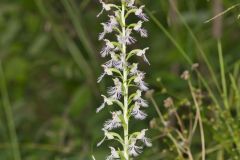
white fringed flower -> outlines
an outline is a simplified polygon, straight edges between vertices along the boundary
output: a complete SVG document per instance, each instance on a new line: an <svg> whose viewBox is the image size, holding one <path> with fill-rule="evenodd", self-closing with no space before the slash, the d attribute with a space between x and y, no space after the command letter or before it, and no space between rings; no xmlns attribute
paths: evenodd
<svg viewBox="0 0 240 160"><path fill-rule="evenodd" d="M97 108L96 112L98 113L99 112L103 109L105 108L106 104L110 106L111 105L113 105L113 103L112 99L105 97L107 96L102 95L102 96L104 99L104 101L101 106Z"/></svg>
<svg viewBox="0 0 240 160"><path fill-rule="evenodd" d="M121 70L123 69L124 59L122 55L123 54L119 55L115 54L115 52L110 52L111 57L112 58L103 65L105 65L111 68L111 67L113 68L117 68L115 69Z"/></svg>
<svg viewBox="0 0 240 160"><path fill-rule="evenodd" d="M108 25L112 27L113 28L118 26L118 22L115 16L109 15L110 21L109 19Z"/></svg>
<svg viewBox="0 0 240 160"><path fill-rule="evenodd" d="M147 91L148 90L147 83L143 82L145 81L140 81L139 86L140 89L144 91Z"/></svg>
<svg viewBox="0 0 240 160"><path fill-rule="evenodd" d="M109 54L111 55L111 59L108 61L104 63L104 65L110 68L116 68L117 69L122 70L123 66L123 62L121 54L120 56L118 55L114 52L110 52Z"/></svg>
<svg viewBox="0 0 240 160"><path fill-rule="evenodd" d="M107 4L105 3L101 0L98 1L102 4L102 8L101 12L96 16L98 17L102 14L104 10L106 11L110 11L113 6L116 6L112 4Z"/></svg>
<svg viewBox="0 0 240 160"><path fill-rule="evenodd" d="M141 90L137 90L136 93L136 94L133 99L133 100L137 102L139 106L146 107L148 107L148 105L147 101L142 98L141 99L142 93L142 91Z"/></svg>
<svg viewBox="0 0 240 160"><path fill-rule="evenodd" d="M115 87L114 85L114 87L110 87L108 90L108 93L111 98L116 99L120 99L122 94L122 83L118 80L120 79L116 78L114 79L113 79Z"/></svg>
<svg viewBox="0 0 240 160"><path fill-rule="evenodd" d="M135 2L135 0L126 0L128 8L129 7L133 7L133 6Z"/></svg>
<svg viewBox="0 0 240 160"><path fill-rule="evenodd" d="M147 147L151 147L152 145L151 140L149 138L145 137L146 131L149 129L143 129L137 137L136 139L141 140Z"/></svg>
<svg viewBox="0 0 240 160"><path fill-rule="evenodd" d="M110 67L106 66L107 65L102 65L102 66L104 69L104 73L107 73L105 74L110 76L114 74L113 73Z"/></svg>
<svg viewBox="0 0 240 160"><path fill-rule="evenodd" d="M126 44L130 45L131 44L135 43L136 41L136 39L131 36L132 30L133 29L127 29L126 31L126 35L125 40Z"/></svg>
<svg viewBox="0 0 240 160"><path fill-rule="evenodd" d="M142 26L143 22L141 21L139 21L134 27L133 29L138 32L139 32L142 37L147 37L148 36L147 31L146 29L142 28Z"/></svg>
<svg viewBox="0 0 240 160"><path fill-rule="evenodd" d="M137 146L136 143L136 139L131 139L131 143L130 143L129 147L128 151L129 149L129 154L134 157L137 157L141 152L142 154L142 149L144 149L140 146Z"/></svg>
<svg viewBox="0 0 240 160"><path fill-rule="evenodd" d="M120 54L120 59L115 67L116 68L120 70L123 70L123 67L125 63L123 54Z"/></svg>
<svg viewBox="0 0 240 160"><path fill-rule="evenodd" d="M147 21L148 21L148 18L144 12L143 14L143 8L146 6L143 5L141 6L136 10L135 15L142 19L142 20Z"/></svg>
<svg viewBox="0 0 240 160"><path fill-rule="evenodd" d="M109 25L105 23L101 23L102 27L103 25L104 31L103 32L99 34L99 40L101 40L105 37L106 33L111 33L113 30L112 26Z"/></svg>
<svg viewBox="0 0 240 160"><path fill-rule="evenodd" d="M130 69L130 75L136 75L138 71L138 64L137 63L133 63Z"/></svg>
<svg viewBox="0 0 240 160"><path fill-rule="evenodd" d="M109 130L111 130L122 126L121 121L119 117L122 113L121 111L116 111L118 112L112 112L112 119L108 120L104 123L104 129Z"/></svg>
<svg viewBox="0 0 240 160"><path fill-rule="evenodd" d="M143 57L144 61L148 63L150 66L150 64L147 58L146 59L146 55L145 55L147 50L150 48L148 47L142 50L137 50L139 51L135 54L138 56Z"/></svg>
<svg viewBox="0 0 240 160"><path fill-rule="evenodd" d="M143 82L143 80L145 77L145 73L141 72L137 72L136 75L135 79L134 80L135 83L140 83L142 80Z"/></svg>
<svg viewBox="0 0 240 160"><path fill-rule="evenodd" d="M104 131L104 135L105 135L103 139L97 144L97 148L98 147L106 140L104 139L110 140L114 139L114 136L105 129L101 129Z"/></svg>
<svg viewBox="0 0 240 160"><path fill-rule="evenodd" d="M99 40L105 39L104 38L107 33L109 33L113 32L114 28L118 26L118 23L115 17L116 16L109 15L109 19L110 18L109 22L105 23L101 23L102 27L103 25L103 29L104 31L103 32L99 34Z"/></svg>
<svg viewBox="0 0 240 160"><path fill-rule="evenodd" d="M109 147L111 150L111 155L110 155L105 159L108 160L113 160L121 158L120 157L118 153L115 148L111 147Z"/></svg>
<svg viewBox="0 0 240 160"><path fill-rule="evenodd" d="M126 31L126 35L125 36L121 35L118 35L117 38L119 43L124 44L130 45L136 42L136 39L135 38L131 36L132 30L133 29L127 29Z"/></svg>
<svg viewBox="0 0 240 160"><path fill-rule="evenodd" d="M138 103L136 101L132 110L131 115L133 115L135 119L143 120L144 119L147 117L147 114L140 110L140 107Z"/></svg>
<svg viewBox="0 0 240 160"><path fill-rule="evenodd" d="M104 23L101 23L102 27L103 26L105 34L106 33L111 33L113 31L113 27L107 23L108 24Z"/></svg>
<svg viewBox="0 0 240 160"><path fill-rule="evenodd" d="M107 4L105 3L101 0L98 1L102 4L103 9L107 11L110 11L111 7L111 4Z"/></svg>
<svg viewBox="0 0 240 160"><path fill-rule="evenodd" d="M148 90L147 84L142 80L145 78L145 73L141 72L137 72L137 74L134 80L134 82L138 85L141 90L146 91Z"/></svg>
<svg viewBox="0 0 240 160"><path fill-rule="evenodd" d="M115 48L113 43L106 39L104 39L104 40L106 44L101 51L102 52L100 52L102 57L103 57L107 56L110 52L111 51L115 49L113 48Z"/></svg>
<svg viewBox="0 0 240 160"><path fill-rule="evenodd" d="M111 76L112 74L113 76L112 68L107 65L102 65L102 66L104 69L104 73L102 73L100 77L99 77L97 81L98 83L102 80L105 75Z"/></svg>

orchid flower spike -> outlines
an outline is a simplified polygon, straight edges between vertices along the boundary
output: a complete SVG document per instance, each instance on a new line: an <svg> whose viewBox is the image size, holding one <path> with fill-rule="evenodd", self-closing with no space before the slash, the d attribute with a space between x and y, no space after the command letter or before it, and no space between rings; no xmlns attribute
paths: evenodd
<svg viewBox="0 0 240 160"><path fill-rule="evenodd" d="M115 140L115 141L119 142L119 145L109 147L111 152L106 158L106 160L111 160L120 159L129 160L140 155L144 148L144 146L148 147L152 146L151 140L146 137L147 129L132 133L129 132L129 123L131 119L141 120L145 119L147 115L144 110L148 107L148 103L142 96L144 92L148 90L148 86L144 81L145 73L139 70L139 62L134 62L133 58L130 62L130 58L134 57L142 57L146 63L150 64L146 56L146 52L149 50L149 46L143 49L134 49L130 46L138 41L134 36L136 32L142 37L147 37L148 33L146 29L143 28L144 22L148 21L148 16L143 12L144 5L140 6L141 7L136 6L135 0L121 0L121 4L117 3L115 4L107 3L102 0L99 1L102 7L101 12L97 15L100 16L105 11L109 13L107 22L101 24L104 30L99 35L98 39L104 41L104 46L100 52L101 57L109 59L102 65L104 71L98 79L98 84L104 77L110 77L110 78L114 86L108 87L106 95L102 95L103 99L103 103L97 108L96 112L98 113L108 107L111 108L111 118L105 121L102 130L104 133L104 138L96 145L99 146L106 140L111 141ZM130 14L139 18L141 18L133 23L127 23L127 19L130 18ZM123 130L122 134L116 133L119 129ZM110 38L106 38L106 34L111 34Z"/></svg>

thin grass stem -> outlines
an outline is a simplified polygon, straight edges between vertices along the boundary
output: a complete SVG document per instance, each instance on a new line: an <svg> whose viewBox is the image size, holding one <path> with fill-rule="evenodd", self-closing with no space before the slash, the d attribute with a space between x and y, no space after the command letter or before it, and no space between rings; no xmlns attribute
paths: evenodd
<svg viewBox="0 0 240 160"><path fill-rule="evenodd" d="M202 150L202 160L205 160L206 151L205 150L205 142L204 131L202 121L200 107L197 101L196 96L194 92L194 89L192 85L191 80L188 80L188 83L192 96L196 109L198 115L199 125L201 138Z"/></svg>
<svg viewBox="0 0 240 160"><path fill-rule="evenodd" d="M1 95L2 96L3 108L6 116L8 129L10 136L12 152L13 159L16 160L21 160L21 156L20 149L18 141L17 133L16 132L15 122L14 121L12 107L10 103L7 87L5 76L3 69L1 59L0 62L0 83L1 81L0 85Z"/></svg>
<svg viewBox="0 0 240 160"><path fill-rule="evenodd" d="M222 41L218 40L218 45L217 43L218 49L219 59L220 69L221 75L222 89L222 93L224 104L224 105L227 109L231 109L230 108L228 101L227 88L226 82L225 71L223 57L221 42Z"/></svg>

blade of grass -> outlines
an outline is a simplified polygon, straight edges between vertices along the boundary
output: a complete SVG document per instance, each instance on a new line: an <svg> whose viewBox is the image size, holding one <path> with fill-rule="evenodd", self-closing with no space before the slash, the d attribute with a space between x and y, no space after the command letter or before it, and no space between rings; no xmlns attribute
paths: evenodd
<svg viewBox="0 0 240 160"><path fill-rule="evenodd" d="M212 78L214 82L219 93L221 93L220 85L219 85L216 74L215 73L212 66L211 65L207 56L206 55L206 54L202 48L202 47L199 41L195 35L192 30L186 22L183 17L179 11L176 6L173 6L181 21L189 33L193 40L202 57L206 64Z"/></svg>
<svg viewBox="0 0 240 160"><path fill-rule="evenodd" d="M65 9L73 24L76 30L78 36L80 40L84 46L84 47L87 51L96 70L97 64L97 60L96 62L97 57L94 50L94 47L89 41L86 34L88 32L85 32L81 23L80 22L81 18L78 16L77 7L76 9L76 4L74 4L74 1L62 0L61 1L62 3L65 8Z"/></svg>
<svg viewBox="0 0 240 160"><path fill-rule="evenodd" d="M147 9L146 10L146 11L149 16L157 26L157 28L158 26L170 40L175 46L185 59L188 63L190 65L194 64L193 63L192 61L185 51L181 46L167 30L155 16ZM202 75L198 70L196 70L197 74L204 86L206 88L210 95L217 107L219 107L219 104L217 100L216 96L215 96L213 91L207 82Z"/></svg>
<svg viewBox="0 0 240 160"><path fill-rule="evenodd" d="M193 63L192 61L187 54L180 45L174 38L167 30L154 15L146 8L145 9L146 11L149 16L157 26L158 27L164 32L164 33L172 42L179 51L181 53L188 63L188 64L192 65Z"/></svg>
<svg viewBox="0 0 240 160"><path fill-rule="evenodd" d="M202 150L202 160L205 160L206 153L205 146L205 139L203 126L201 114L200 107L197 101L196 95L195 95L193 86L190 79L189 81L188 79L188 83L190 90L194 103L194 105L195 105L198 118L200 131L201 140Z"/></svg>
<svg viewBox="0 0 240 160"><path fill-rule="evenodd" d="M240 92L235 79L234 80L234 76L231 74L230 73L230 78L233 89L235 93L235 98L236 102L235 106L236 105L237 114L238 116L236 117L240 118Z"/></svg>
<svg viewBox="0 0 240 160"><path fill-rule="evenodd" d="M228 8L222 12L218 14L212 18L210 19L205 21L204 23L208 23L213 20L225 14L235 8L239 6L240 4L240 3L238 3Z"/></svg>
<svg viewBox="0 0 240 160"><path fill-rule="evenodd" d="M153 21L164 33L172 42L179 51L187 61L190 64L192 64L192 62L190 58L189 58L187 54L181 46L173 37L161 23L147 8L146 11L147 12L149 16ZM194 71L196 71L198 76L200 80L203 84L204 86L207 90L210 96L218 109L222 109L221 108L216 96L206 80L202 74L197 70ZM223 121L227 127L228 131L236 143L237 140L235 136L234 137L233 131L230 125L225 121ZM198 41L195 36L189 27L188 27L191 32L192 32L192 36L194 36L195 38L195 43L198 42ZM215 83L216 81L216 77L212 69L212 73L211 75L215 77ZM202 50L200 46L197 47L201 50ZM219 84L217 83L216 83L217 85ZM202 54L204 53L203 51ZM210 67L211 69L211 66Z"/></svg>
<svg viewBox="0 0 240 160"><path fill-rule="evenodd" d="M218 42L218 47L219 61L220 65L221 79L223 91L222 96L223 96L223 100L225 108L228 110L230 109L228 97L227 92L227 87L225 73L224 63L222 49L221 45L221 41L219 39ZM240 148L239 140L238 136L235 136L233 128L229 122L224 120L225 123L229 131L229 132L233 139L238 149L239 148ZM237 150L239 154L240 154L240 150ZM230 111L228 114L231 115Z"/></svg>
<svg viewBox="0 0 240 160"><path fill-rule="evenodd" d="M224 105L227 109L231 109L230 108L228 101L227 88L226 81L225 72L224 63L222 49L220 40L218 40L218 48L219 60L220 68L221 76L222 88L223 92L222 90L222 95L224 103Z"/></svg>
<svg viewBox="0 0 240 160"><path fill-rule="evenodd" d="M19 147L17 134L15 128L15 123L13 117L13 113L9 98L8 92L7 90L7 86L5 78L5 75L3 69L1 59L0 61L0 78L1 82L0 87L3 104L4 111L6 115L7 123L10 136L11 141L12 155L14 160L21 160L20 148Z"/></svg>
<svg viewBox="0 0 240 160"><path fill-rule="evenodd" d="M98 88L96 84L96 79L94 75L93 71L91 67L83 56L82 52L81 51L72 39L68 37L66 33L57 25L55 25L54 21L48 10L45 6L42 0L35 0L35 1L40 12L51 24L53 28L53 35L56 40L61 48L66 49L63 47L66 47L75 62L83 73L86 79L86 81L89 86L93 92L96 97L100 97L99 96Z"/></svg>

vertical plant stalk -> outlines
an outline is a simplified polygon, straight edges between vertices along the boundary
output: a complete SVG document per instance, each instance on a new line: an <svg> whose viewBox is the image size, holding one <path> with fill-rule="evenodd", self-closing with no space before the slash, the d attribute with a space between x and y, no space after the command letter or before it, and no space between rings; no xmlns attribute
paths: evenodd
<svg viewBox="0 0 240 160"><path fill-rule="evenodd" d="M129 132L128 134L129 126L128 120L129 122L128 115L128 90L127 79L128 73L126 63L127 65L127 62L126 57L127 59L126 50L126 44L124 43L122 44L123 52L124 61L123 72L123 84L124 90L123 88L124 94L123 92L124 100L124 110L123 112L125 124L124 131L124 156L126 159L127 160L129 159L128 148L128 138ZM122 32L124 38L126 35L126 26L125 13L125 9L124 2L122 2L121 18L122 22Z"/></svg>
<svg viewBox="0 0 240 160"><path fill-rule="evenodd" d="M174 6L177 6L178 4L178 0L169 0L169 8L168 19L168 23L173 27L174 27L175 30L177 27L177 21L178 23L177 18L177 14L174 8Z"/></svg>
<svg viewBox="0 0 240 160"><path fill-rule="evenodd" d="M220 40L218 40L218 50L219 58L220 70L221 74L222 90L222 96L224 103L225 108L229 110L230 108L228 101L228 94L226 81L225 72L224 62L223 57L222 48Z"/></svg>
<svg viewBox="0 0 240 160"><path fill-rule="evenodd" d="M205 160L206 151L205 150L205 140L204 131L203 127L201 114L200 107L197 101L196 96L194 92L194 89L192 85L191 80L188 80L188 84L191 92L195 107L196 107L196 110L199 123L200 133L201 138L202 152L202 160Z"/></svg>
<svg viewBox="0 0 240 160"><path fill-rule="evenodd" d="M9 98L7 90L7 86L6 85L4 72L2 67L2 63L0 59L0 80L1 84L0 84L2 100L3 101L3 105L6 116L7 121L8 129L10 136L12 149L13 157L14 160L21 160L20 150L19 147L17 135L15 129L15 125L13 117L13 115Z"/></svg>
<svg viewBox="0 0 240 160"><path fill-rule="evenodd" d="M221 17L219 17L215 19L214 18L213 26L212 30L214 38L218 39L221 38L222 33L222 29L223 17L219 16ZM222 12L223 8L222 0L213 0L213 11L214 15L216 15Z"/></svg>
<svg viewBox="0 0 240 160"><path fill-rule="evenodd" d="M139 108L148 107L148 102L141 97L143 92L148 90L147 84L143 80L145 76L144 72L138 70L138 63L133 63L129 60L135 56L141 57L149 64L145 54L149 48L131 50L129 46L137 41L132 35L134 31L139 33L143 37L147 37L147 31L142 26L143 22L148 20L147 16L143 12L144 5L139 7L135 6L135 0L123 0L119 1L114 4L106 3L101 0L99 0L102 5L102 10L98 16L105 11L111 11L112 14L108 15L109 21L105 23L100 23L103 27L104 31L99 34L99 40L104 40L105 44L100 53L102 57L111 57L111 59L106 62L101 66L104 68L104 73L99 77L98 82L99 82L106 76L110 76L114 83L114 87L109 87L107 96L103 95L104 101L101 106L97 108L97 113L107 106L117 105L115 106L121 109L119 110L111 112L112 116L112 119L106 121L102 129L105 135L103 139L96 145L99 146L106 140L113 140L118 141L121 145L121 147L117 146L109 146L111 153L106 159L107 160L120 159L129 160L133 157L137 157L141 153L144 146L151 147L151 140L145 136L147 129L144 129L139 132L129 133L129 122L132 117L138 120L143 120L148 115ZM135 23L127 24L127 17L134 15L142 19ZM111 33L114 32L117 40L110 40L105 38L107 34ZM123 128L123 136L111 130L116 128Z"/></svg>

